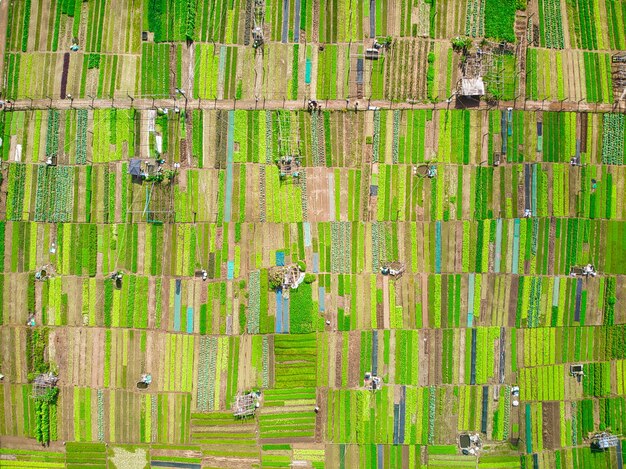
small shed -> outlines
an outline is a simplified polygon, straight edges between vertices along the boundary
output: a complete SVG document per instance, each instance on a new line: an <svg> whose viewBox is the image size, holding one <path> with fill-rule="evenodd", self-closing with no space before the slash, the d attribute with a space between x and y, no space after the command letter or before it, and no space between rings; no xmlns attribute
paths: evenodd
<svg viewBox="0 0 626 469"><path fill-rule="evenodd" d="M232 406L233 415L239 418L243 418L254 415L256 410L260 405L257 393L253 392L243 394L245 393L238 393Z"/></svg>
<svg viewBox="0 0 626 469"><path fill-rule="evenodd" d="M34 399L45 397L51 389L57 386L58 376L51 372L39 374L34 380L33 384L31 397L36 398Z"/></svg>
<svg viewBox="0 0 626 469"><path fill-rule="evenodd" d="M374 48L369 48L365 50L365 59L370 60L378 60L379 58L379 50Z"/></svg>
<svg viewBox="0 0 626 469"><path fill-rule="evenodd" d="M139 159L131 159L129 165L128 170L128 174L129 174L134 177L140 177L142 176L141 165L141 160Z"/></svg>
<svg viewBox="0 0 626 469"><path fill-rule="evenodd" d="M399 276L404 272L405 268L404 264L398 261L393 261L389 266L389 273L390 275L395 277Z"/></svg>
<svg viewBox="0 0 626 469"><path fill-rule="evenodd" d="M382 388L383 382L381 378L368 371L365 373L364 380L364 387L368 390L375 392L377 390Z"/></svg>
<svg viewBox="0 0 626 469"><path fill-rule="evenodd" d="M485 88L484 83L482 77L478 77L474 78L462 78L461 83L460 96L483 96L485 93Z"/></svg>
<svg viewBox="0 0 626 469"><path fill-rule="evenodd" d="M394 261L389 264L381 267L381 273L384 275L388 275L396 279L400 278L405 270L405 264L399 261Z"/></svg>
<svg viewBox="0 0 626 469"><path fill-rule="evenodd" d="M584 375L583 365L581 364L571 364L570 367L570 375L576 378L579 383L581 382L582 378Z"/></svg>
<svg viewBox="0 0 626 469"><path fill-rule="evenodd" d="M622 52L615 53L612 57L612 62L615 63L622 63L626 64L626 52L622 51Z"/></svg>
<svg viewBox="0 0 626 469"><path fill-rule="evenodd" d="M610 434L606 432L595 434L592 441L591 446L594 449L603 451L611 447L617 447L619 443L619 439L614 435Z"/></svg>
<svg viewBox="0 0 626 469"><path fill-rule="evenodd" d="M152 382L152 378L151 374L146 373L141 375L140 381L137 382L137 388L140 389L147 389L148 387Z"/></svg>

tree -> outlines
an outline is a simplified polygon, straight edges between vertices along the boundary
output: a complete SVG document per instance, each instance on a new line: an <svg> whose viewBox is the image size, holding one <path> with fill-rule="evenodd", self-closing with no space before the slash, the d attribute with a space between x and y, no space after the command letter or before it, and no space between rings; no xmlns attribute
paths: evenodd
<svg viewBox="0 0 626 469"><path fill-rule="evenodd" d="M451 41L453 50L457 52L461 52L465 55L471 47L473 42L470 37L465 37L457 36L451 39Z"/></svg>

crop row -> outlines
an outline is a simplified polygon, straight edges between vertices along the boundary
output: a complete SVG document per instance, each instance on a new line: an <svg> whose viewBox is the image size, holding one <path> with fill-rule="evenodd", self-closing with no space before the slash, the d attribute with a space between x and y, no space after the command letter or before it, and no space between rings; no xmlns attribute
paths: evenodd
<svg viewBox="0 0 626 469"><path fill-rule="evenodd" d="M602 162L605 164L624 164L625 140L625 134L626 120L623 114L608 113L603 115L602 140Z"/></svg>
<svg viewBox="0 0 626 469"><path fill-rule="evenodd" d="M539 4L539 9L540 31L542 44L549 48L560 49L564 49L564 42L562 21L561 14L561 5L560 0L542 0Z"/></svg>

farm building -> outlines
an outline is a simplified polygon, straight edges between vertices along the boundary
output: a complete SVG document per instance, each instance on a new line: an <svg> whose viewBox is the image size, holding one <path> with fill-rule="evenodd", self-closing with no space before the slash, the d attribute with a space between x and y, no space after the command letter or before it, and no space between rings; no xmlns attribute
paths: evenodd
<svg viewBox="0 0 626 469"><path fill-rule="evenodd" d="M405 265L401 262L395 261L387 265L381 267L381 273L384 275L388 275L396 279L401 277L405 269Z"/></svg>
<svg viewBox="0 0 626 469"><path fill-rule="evenodd" d="M32 392L31 396L34 398L38 398L46 395L50 389L56 387L58 381L58 377L52 372L44 373L37 375L33 382Z"/></svg>
<svg viewBox="0 0 626 469"><path fill-rule="evenodd" d="M378 60L379 58L379 50L374 48L370 48L365 50L365 59L370 60Z"/></svg>
<svg viewBox="0 0 626 469"><path fill-rule="evenodd" d="M460 95L463 96L473 97L478 96L484 96L485 92L485 88L484 83L482 77L478 77L474 78L462 78L460 88Z"/></svg>
<svg viewBox="0 0 626 469"><path fill-rule="evenodd" d="M131 159L129 163L128 170L128 174L136 178L138 178L142 177L141 160L139 159Z"/></svg>
<svg viewBox="0 0 626 469"><path fill-rule="evenodd" d="M285 294L290 289L296 289L302 282L304 280L305 274L295 263L287 266L276 266L270 269L270 279L272 279L277 286L279 283Z"/></svg>
<svg viewBox="0 0 626 469"><path fill-rule="evenodd" d="M619 443L618 437L610 434L606 432L604 432L594 435L591 444L592 448L603 451L608 449L612 447L617 447Z"/></svg>
<svg viewBox="0 0 626 469"><path fill-rule="evenodd" d="M233 415L238 418L243 418L254 415L257 408L260 407L259 396L258 394L254 392L248 393L238 393L232 406Z"/></svg>

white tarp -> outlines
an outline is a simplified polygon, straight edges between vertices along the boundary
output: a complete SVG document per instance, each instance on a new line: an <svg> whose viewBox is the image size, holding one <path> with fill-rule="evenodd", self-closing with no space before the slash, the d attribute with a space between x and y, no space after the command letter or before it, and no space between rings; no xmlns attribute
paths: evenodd
<svg viewBox="0 0 626 469"><path fill-rule="evenodd" d="M483 96L485 93L484 83L482 77L478 77L476 78L463 78L461 84L461 96Z"/></svg>
<svg viewBox="0 0 626 469"><path fill-rule="evenodd" d="M148 132L154 132L155 130L155 124L156 114L157 116L156 110L148 110Z"/></svg>

